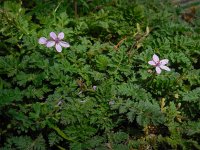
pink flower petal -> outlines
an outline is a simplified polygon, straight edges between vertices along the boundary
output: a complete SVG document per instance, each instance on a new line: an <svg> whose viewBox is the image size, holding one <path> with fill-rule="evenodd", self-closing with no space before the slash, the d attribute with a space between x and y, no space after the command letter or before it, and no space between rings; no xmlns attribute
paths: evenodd
<svg viewBox="0 0 200 150"><path fill-rule="evenodd" d="M158 75L159 73L160 75L161 71L160 67L156 67L156 71Z"/></svg>
<svg viewBox="0 0 200 150"><path fill-rule="evenodd" d="M55 41L48 41L46 45L47 47L51 47L55 45Z"/></svg>
<svg viewBox="0 0 200 150"><path fill-rule="evenodd" d="M161 64L160 68L167 71L170 71L170 68L166 66L162 65Z"/></svg>
<svg viewBox="0 0 200 150"><path fill-rule="evenodd" d="M154 62L158 62L159 61L159 57L155 54L153 56L153 60Z"/></svg>
<svg viewBox="0 0 200 150"><path fill-rule="evenodd" d="M39 44L46 44L47 43L47 39L44 37L42 37L38 40Z"/></svg>
<svg viewBox="0 0 200 150"><path fill-rule="evenodd" d="M160 64L165 65L170 61L168 59L164 59L160 61Z"/></svg>
<svg viewBox="0 0 200 150"><path fill-rule="evenodd" d="M95 90L97 89L97 86L94 86L92 87L94 91Z"/></svg>
<svg viewBox="0 0 200 150"><path fill-rule="evenodd" d="M52 33L51 31L50 36L53 40L56 40L57 39L57 35L53 32Z"/></svg>
<svg viewBox="0 0 200 150"><path fill-rule="evenodd" d="M55 45L57 52L61 52L62 50L62 48L60 44L56 44L56 47Z"/></svg>
<svg viewBox="0 0 200 150"><path fill-rule="evenodd" d="M61 31L58 35L59 40L62 40L64 37L64 33L62 32Z"/></svg>
<svg viewBox="0 0 200 150"><path fill-rule="evenodd" d="M63 47L68 48L66 47L70 47L69 43L62 41L60 41L59 44Z"/></svg>
<svg viewBox="0 0 200 150"><path fill-rule="evenodd" d="M153 61L149 61L148 64L155 66L157 64Z"/></svg>

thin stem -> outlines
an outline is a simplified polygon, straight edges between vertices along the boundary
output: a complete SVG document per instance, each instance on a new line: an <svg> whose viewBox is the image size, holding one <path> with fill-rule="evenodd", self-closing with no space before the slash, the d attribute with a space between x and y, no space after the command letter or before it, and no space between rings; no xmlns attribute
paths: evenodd
<svg viewBox="0 0 200 150"><path fill-rule="evenodd" d="M150 80L147 84L149 86L151 86L156 76L156 73L154 72Z"/></svg>
<svg viewBox="0 0 200 150"><path fill-rule="evenodd" d="M78 11L77 4L77 0L74 0L74 14L77 19L78 16Z"/></svg>

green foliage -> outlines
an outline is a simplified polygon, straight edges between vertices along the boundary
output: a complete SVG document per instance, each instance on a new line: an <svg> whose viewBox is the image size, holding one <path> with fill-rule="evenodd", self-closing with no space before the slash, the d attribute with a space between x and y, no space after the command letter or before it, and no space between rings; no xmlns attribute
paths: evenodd
<svg viewBox="0 0 200 150"><path fill-rule="evenodd" d="M174 7L170 1L164 2L160 0L154 0L150 2L146 0L135 0L131 1L125 0L98 0L78 1L74 0L66 1L48 0L42 1L38 0L26 1L5 0L0 6L0 41L0 115L1 119L0 130L1 150L20 149L40 150L49 149L66 149L79 150L95 149L100 150L111 149L115 150L142 149L200 149L200 125L199 120L200 112L200 72L199 63L200 36L199 10L197 10L192 21L188 22L181 17L185 10L180 7ZM50 48L38 43L39 37L49 37L49 32L62 32L66 35L63 40L70 43L70 48L64 48L59 54L54 47ZM147 63L152 59L153 54L157 54L160 59L169 59L170 72L163 71L159 75L155 73L155 68Z"/></svg>
<svg viewBox="0 0 200 150"><path fill-rule="evenodd" d="M30 137L26 136L20 136L16 137L16 135L14 138L14 136L8 139L7 143L6 143L4 148L3 149L3 150L14 149L20 150L24 149L35 150L45 150L46 148L45 141L41 135L39 135L36 139L32 140Z"/></svg>
<svg viewBox="0 0 200 150"><path fill-rule="evenodd" d="M189 113L187 114L193 117L197 117L195 116L200 114L195 112L199 112L200 110L200 89L199 87L197 88L192 90L186 93L182 93L182 98L183 96L182 102L185 106L189 106L191 107L186 107L186 110L189 110L185 112L187 113Z"/></svg>
<svg viewBox="0 0 200 150"><path fill-rule="evenodd" d="M139 102L135 102L131 100L127 100L125 104L120 106L119 111L121 113L126 113L127 115L128 120L131 122L133 122L135 119L136 117L136 120L139 125L144 127L151 124L158 125L160 123L164 123L164 116L160 110L158 103L154 102L155 103L148 102L150 101L146 101L140 100Z"/></svg>
<svg viewBox="0 0 200 150"><path fill-rule="evenodd" d="M120 96L131 96L133 100L138 101L147 101L145 100L151 101L152 99L152 98L151 94L146 91L146 90L141 88L141 87L136 84L135 85L133 84L127 83L123 83L123 84L116 86L116 94Z"/></svg>

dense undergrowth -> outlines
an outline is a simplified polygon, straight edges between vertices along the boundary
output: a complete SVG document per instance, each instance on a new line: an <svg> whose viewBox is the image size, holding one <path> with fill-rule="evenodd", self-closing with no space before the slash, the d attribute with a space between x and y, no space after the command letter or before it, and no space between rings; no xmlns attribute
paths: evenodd
<svg viewBox="0 0 200 150"><path fill-rule="evenodd" d="M0 40L1 38L0 52L0 149L5 150L15 149L20 150L69 149L76 150L97 149L130 150L173 149L200 149L200 68L200 13L198 8L191 12L189 20L184 18L184 10L179 6L173 6L170 2L154 1L103 0L85 1L81 0L77 2L78 11L73 11L77 4L72 1L47 0L43 1L39 0L27 1L4 1L1 5L0 13L1 21ZM49 37L50 32L62 32L66 35L63 40L69 42L70 48L63 48L61 53L57 52L55 47L48 48L38 43L39 37ZM158 55L162 59L169 59L168 65L171 71L162 70L161 74L157 74L154 67L148 64L154 54Z"/></svg>

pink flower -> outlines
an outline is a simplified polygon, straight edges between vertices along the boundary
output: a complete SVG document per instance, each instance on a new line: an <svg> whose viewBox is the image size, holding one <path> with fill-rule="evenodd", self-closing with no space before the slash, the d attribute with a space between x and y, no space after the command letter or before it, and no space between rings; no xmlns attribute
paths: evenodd
<svg viewBox="0 0 200 150"><path fill-rule="evenodd" d="M64 38L64 33L62 32L59 33L58 36L53 32L51 32L50 35L51 39L50 40L46 39L48 38L42 37L38 40L39 44L42 44L48 46L46 47L51 47L55 45L56 50L59 52L63 51L62 50L62 47L66 47L64 48L70 47L69 43L68 43L64 41L61 40Z"/></svg>
<svg viewBox="0 0 200 150"><path fill-rule="evenodd" d="M109 100L109 105L114 105L115 103L115 101L111 100L110 102Z"/></svg>
<svg viewBox="0 0 200 150"><path fill-rule="evenodd" d="M170 71L170 68L166 66L165 65L170 61L167 59L159 60L159 58L155 53L153 56L153 60L149 61L148 63L153 66L157 68L156 69L157 74L160 74L161 73L161 69L162 70Z"/></svg>
<svg viewBox="0 0 200 150"><path fill-rule="evenodd" d="M95 90L97 89L97 86L94 86L92 87L94 91Z"/></svg>
<svg viewBox="0 0 200 150"><path fill-rule="evenodd" d="M69 43L62 41L63 37L64 39L64 33L62 32L59 33L58 36L53 32L50 33L51 40L48 40L46 44L47 47L51 47L55 45L56 50L59 52L63 51L62 50L62 47L66 47L64 48L70 47Z"/></svg>

